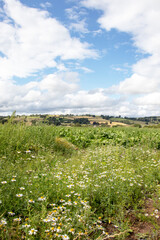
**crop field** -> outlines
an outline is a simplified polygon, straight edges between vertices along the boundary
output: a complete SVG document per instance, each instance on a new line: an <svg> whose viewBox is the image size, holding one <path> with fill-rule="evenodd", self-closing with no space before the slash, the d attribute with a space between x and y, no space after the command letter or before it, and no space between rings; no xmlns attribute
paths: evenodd
<svg viewBox="0 0 160 240"><path fill-rule="evenodd" d="M13 124L10 122L0 126L0 239L4 240L33 239L39 240L44 239L50 240L53 239L89 240L122 239L160 239L160 129L132 128L78 127L46 126L48 125L34 126L27 126L23 124Z"/></svg>

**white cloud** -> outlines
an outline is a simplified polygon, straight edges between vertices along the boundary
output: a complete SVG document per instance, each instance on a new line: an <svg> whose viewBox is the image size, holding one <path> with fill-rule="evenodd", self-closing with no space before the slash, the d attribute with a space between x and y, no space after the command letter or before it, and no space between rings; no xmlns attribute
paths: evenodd
<svg viewBox="0 0 160 240"><path fill-rule="evenodd" d="M114 28L119 31L129 33L132 37L135 46L142 52L148 54L148 56L141 60L140 60L132 66L132 70L133 74L129 77L120 82L118 85L114 86L107 90L115 93L118 93L127 95L134 94L133 102L129 97L128 100L130 106L130 110L133 114L137 115L141 114L144 115L155 114L155 113L160 115L160 111L156 107L160 100L159 96L160 90L160 23L159 19L160 13L160 0L140 0L142 1L136 0L135 1L129 0L82 0L82 5L88 8L93 8L102 11L102 15L99 17L98 21L101 27L107 31L109 31ZM144 96L138 97L137 98L136 94ZM135 108L137 112L133 112Z"/></svg>
<svg viewBox="0 0 160 240"><path fill-rule="evenodd" d="M148 105L157 105L159 108L160 104L160 92L153 92L155 93L151 93L141 97L136 98L134 101L137 105L147 106Z"/></svg>
<svg viewBox="0 0 160 240"><path fill-rule="evenodd" d="M160 91L160 25L159 17L160 13L160 1L156 0L140 0L142 1L136 0L135 1L129 0L98 0L100 1L92 0L83 0L82 2L84 6L102 10L103 12L102 16L98 20L102 28L103 28L109 31L113 28L123 32L126 32L132 35L135 46L139 48L143 52L150 54L150 56L144 59L139 61L132 67L133 75L129 78L120 83L119 87L119 91L122 93L134 94L137 93L152 92L157 90L157 86Z"/></svg>
<svg viewBox="0 0 160 240"><path fill-rule="evenodd" d="M89 33L88 29L87 28L85 20L84 19L76 22L72 22L70 25L70 29L77 32L82 33Z"/></svg>
<svg viewBox="0 0 160 240"><path fill-rule="evenodd" d="M139 74L135 73L129 78L128 78L121 82L120 83L116 88L117 90L117 92L124 94L142 94L152 92L156 90L159 85L160 84L156 81L155 81L154 77L149 78L142 75L137 75Z"/></svg>
<svg viewBox="0 0 160 240"><path fill-rule="evenodd" d="M69 29L73 31L77 32L81 34L84 34L89 33L88 27L86 22L86 18L83 17L86 15L86 12L83 7L82 9L79 5L79 8L78 6L74 6L74 7L66 9L65 11L67 16L70 20Z"/></svg>
<svg viewBox="0 0 160 240"><path fill-rule="evenodd" d="M57 73L47 75L40 81L34 81L27 83L23 85L18 85L12 81L8 81L0 80L0 111L2 116L5 113L11 114L16 109L18 114L37 113L70 113L79 114L83 113L98 114L120 115L125 116L137 116L148 115L148 111L153 115L160 112L152 105L159 101L160 97L159 93L155 96L150 96L142 98L138 98L131 104L126 98L116 97L108 94L108 89L96 89L88 91L82 90L79 89L79 76L77 72L67 72L61 73L57 72ZM149 104L149 107L146 105Z"/></svg>
<svg viewBox="0 0 160 240"><path fill-rule="evenodd" d="M117 104L118 104L122 101L116 101L107 95L103 89L96 89L93 91L88 91L80 90L78 82L79 80L79 76L77 72L68 72L60 73L58 72L54 74L50 74L46 76L40 81L30 82L24 85L19 85L15 84L11 81L6 85L5 81L0 80L0 113L6 112L10 113L17 109L17 113L28 113L35 112L44 113L50 112L54 113L59 112L86 113L92 113L108 111L108 112L113 111L113 105L114 107L114 112Z"/></svg>
<svg viewBox="0 0 160 240"><path fill-rule="evenodd" d="M159 105L160 99L160 26L159 18L160 10L160 4L159 0L134 0L82 0L84 6L102 10L103 14L99 19L100 26L108 31L114 28L120 31L126 32L132 35L135 46L143 52L150 55L146 58L142 59L132 66L133 74L119 84L108 89L96 89L92 91L87 91L79 89L79 76L77 72L71 72L65 65L65 60L82 60L86 58L96 58L98 54L88 43L82 42L77 38L72 38L67 28L54 18L50 16L48 12L39 9L27 7L17 0L3 0L5 4L1 16L3 20L0 23L0 64L0 112L12 113L15 109L19 113L44 112L61 113L85 113L118 115L129 116L160 115ZM68 10L68 16L72 21L70 27L75 30L81 33L87 32L84 7L78 15L78 8ZM40 80L34 81L21 85L13 81L14 76L21 78L30 77L34 75ZM58 72L39 77L38 71L43 70L49 67L56 68ZM80 69L86 72L92 71L84 66L78 65L74 61L75 71ZM126 97L131 93L133 97Z"/></svg>
<svg viewBox="0 0 160 240"><path fill-rule="evenodd" d="M0 24L0 50L6 57L0 57L0 76L6 78L15 76L20 77L26 77L39 70L44 69L48 67L58 67L58 65L55 58L60 57L61 61L72 59L83 59L92 57L94 58L98 56L95 50L91 49L89 44L85 42L83 44L78 38L71 38L68 30L59 22L55 19L50 17L47 11L43 11L35 8L30 8L24 5L17 0L4 0L4 12L8 20L3 20Z"/></svg>
<svg viewBox="0 0 160 240"><path fill-rule="evenodd" d="M47 76L41 81L38 84L38 88L43 91L47 91L47 96L52 98L59 97L63 96L69 93L75 92L77 89L78 88L77 83L73 83L77 81L77 74L75 73L67 72L69 73L57 74L51 74ZM70 75L71 79L68 79Z"/></svg>
<svg viewBox="0 0 160 240"><path fill-rule="evenodd" d="M44 2L46 3L41 3L40 6L45 9L48 8L49 8L53 5L49 2Z"/></svg>
<svg viewBox="0 0 160 240"><path fill-rule="evenodd" d="M100 29L92 31L93 35L94 36L101 35L102 34L102 30Z"/></svg>
<svg viewBox="0 0 160 240"><path fill-rule="evenodd" d="M18 114L37 113L67 113L82 114L86 113L95 114L103 114L129 116L143 116L148 115L148 111L153 115L160 113L152 104L157 103L155 102L160 100L160 96L158 92L156 97L154 95L151 103L151 96L145 97L137 100L131 103L126 98L116 97L108 94L108 89L95 89L91 91L80 90L78 82L79 78L78 73L74 72L67 72L61 73L57 72L57 73L47 75L39 82L35 81L30 82L23 85L18 85L8 80L6 85L6 81L0 79L0 111L1 115L6 114L10 114L16 109ZM145 104L151 104L148 106Z"/></svg>
<svg viewBox="0 0 160 240"><path fill-rule="evenodd" d="M79 90L79 76L77 72L70 72L65 66L65 60L73 59L81 60L87 58L93 58L97 57L97 53L95 50L91 49L89 44L84 42L83 43L77 38L72 38L68 30L59 22L55 19L50 17L48 12L34 8L30 8L24 5L19 0L4 0L3 19L0 23L0 53L1 51L0 60L0 112L10 113L15 110L20 113L41 112L50 112L59 109L73 109L77 107L84 108L89 102L89 106L96 103L95 97L99 97L99 95L92 95L87 92ZM14 76L21 78L25 78L32 75L39 80L29 82L21 85L17 82L12 80ZM59 72L53 74L49 74L43 77L39 75L38 70L44 70L48 67L56 67ZM100 96L100 102L105 101L106 97ZM89 71L89 69L82 67L84 71Z"/></svg>

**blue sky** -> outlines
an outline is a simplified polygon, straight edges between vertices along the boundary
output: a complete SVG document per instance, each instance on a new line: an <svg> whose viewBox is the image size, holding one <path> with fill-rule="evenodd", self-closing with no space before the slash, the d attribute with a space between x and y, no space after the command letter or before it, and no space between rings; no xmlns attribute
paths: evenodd
<svg viewBox="0 0 160 240"><path fill-rule="evenodd" d="M11 114L15 109L18 114L43 113L105 114L107 115L140 116L160 115L160 33L160 25L159 21L160 7L159 1L139 0L134 1L130 0L82 0L77 1L71 0L50 0L46 1L38 0L0 0L0 97L0 115L4 115Z"/></svg>

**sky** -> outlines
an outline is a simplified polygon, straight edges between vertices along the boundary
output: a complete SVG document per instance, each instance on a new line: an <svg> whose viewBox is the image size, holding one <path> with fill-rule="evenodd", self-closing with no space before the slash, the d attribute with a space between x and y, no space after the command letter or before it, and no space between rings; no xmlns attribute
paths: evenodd
<svg viewBox="0 0 160 240"><path fill-rule="evenodd" d="M154 0L71 0L0 0L0 116L11 114L14 110L18 114L86 114L124 116L132 117L153 116L160 116L160 16L160 0Z"/></svg>

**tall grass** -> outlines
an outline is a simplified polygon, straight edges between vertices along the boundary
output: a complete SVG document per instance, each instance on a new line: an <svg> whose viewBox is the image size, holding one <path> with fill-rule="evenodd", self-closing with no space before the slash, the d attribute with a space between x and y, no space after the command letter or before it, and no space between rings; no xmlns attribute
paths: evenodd
<svg viewBox="0 0 160 240"><path fill-rule="evenodd" d="M153 197L157 200L160 196L160 156L158 148L159 136L159 132L140 129L113 129L99 128L95 129L91 128L69 128L46 126L34 126L28 127L22 124L16 125L10 124L0 125L0 182L1 186L0 197L0 227L1 231L0 236L1 239L102 239L117 234L115 239L125 239L131 230L130 221L127 213L137 211L138 208L145 217L144 203L147 198ZM156 212L149 216L155 224L160 215L159 209ZM108 226L112 225L112 229L108 232Z"/></svg>

